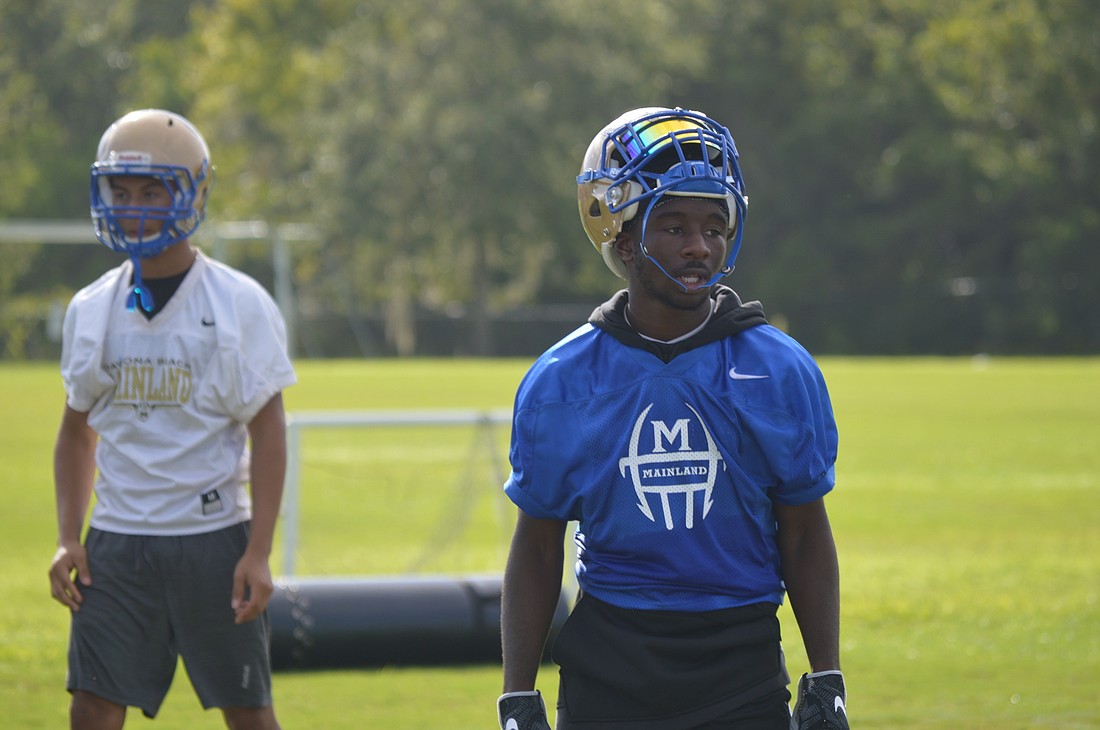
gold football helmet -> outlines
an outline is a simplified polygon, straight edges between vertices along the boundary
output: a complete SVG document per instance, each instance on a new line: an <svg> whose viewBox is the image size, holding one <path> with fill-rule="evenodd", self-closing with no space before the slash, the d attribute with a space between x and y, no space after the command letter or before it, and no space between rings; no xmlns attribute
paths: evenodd
<svg viewBox="0 0 1100 730"><path fill-rule="evenodd" d="M626 112L601 130L587 148L577 180L580 219L587 235L611 271L621 278L627 277L624 263L615 255L612 244L627 223L642 214L643 240L645 221L656 202L663 195L715 198L725 202L729 212L728 249L723 268L707 286L731 272L740 246L748 200L738 162L738 155L734 141L726 128L701 113L678 108L646 107Z"/></svg>
<svg viewBox="0 0 1100 730"><path fill-rule="evenodd" d="M113 250L145 257L155 255L168 246L193 234L202 222L214 176L208 146L199 131L185 117L158 108L129 112L110 126L102 136L91 172L91 214L98 239ZM151 208L133 204L115 205L110 180L117 176L139 176L159 179L171 194L172 206L164 208ZM140 221L142 234L135 237L125 233L123 221ZM150 233L145 233L146 223Z"/></svg>
<svg viewBox="0 0 1100 730"><path fill-rule="evenodd" d="M168 247L193 235L205 217L206 205L214 178L209 149L202 135L187 119L173 112L157 109L145 109L128 113L112 124L101 137L90 179L91 217L98 240L115 251L128 254L134 264L134 287L129 304L131 310L138 301L146 311L152 311L153 305L151 295L142 283L140 260L159 254ZM165 190L153 198L168 205L148 205L142 200L116 200L112 181L123 176L150 178L164 186Z"/></svg>

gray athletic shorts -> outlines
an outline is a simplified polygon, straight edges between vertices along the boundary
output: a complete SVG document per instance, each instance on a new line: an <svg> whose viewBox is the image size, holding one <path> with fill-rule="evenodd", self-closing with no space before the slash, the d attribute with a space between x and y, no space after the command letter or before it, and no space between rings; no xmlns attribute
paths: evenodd
<svg viewBox="0 0 1100 730"><path fill-rule="evenodd" d="M90 529L86 541L92 586L79 586L84 599L80 611L72 613L67 690L83 690L120 705L139 707L147 717L155 716L170 686L180 656L203 708L262 707L272 704L267 613L253 621L236 626L230 602L234 569L247 544L248 524L244 523L207 534L164 537L125 535Z"/></svg>

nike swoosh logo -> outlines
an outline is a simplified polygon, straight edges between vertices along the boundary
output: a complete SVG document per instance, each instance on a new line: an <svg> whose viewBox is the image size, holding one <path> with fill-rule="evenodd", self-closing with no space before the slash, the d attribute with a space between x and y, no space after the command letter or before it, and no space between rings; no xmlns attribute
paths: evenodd
<svg viewBox="0 0 1100 730"><path fill-rule="evenodd" d="M758 375L738 373L735 366L730 369L728 374L731 379L736 380L742 380L765 379L769 377L768 375Z"/></svg>
<svg viewBox="0 0 1100 730"><path fill-rule="evenodd" d="M517 722L514 718L510 718L507 722L505 726L505 730L520 730Z"/></svg>
<svg viewBox="0 0 1100 730"><path fill-rule="evenodd" d="M842 713L846 716L845 702L840 696L834 697L834 713Z"/></svg>
<svg viewBox="0 0 1100 730"><path fill-rule="evenodd" d="M204 316L201 320L201 324L208 327L213 326L215 325L215 321L212 320L208 321Z"/></svg>

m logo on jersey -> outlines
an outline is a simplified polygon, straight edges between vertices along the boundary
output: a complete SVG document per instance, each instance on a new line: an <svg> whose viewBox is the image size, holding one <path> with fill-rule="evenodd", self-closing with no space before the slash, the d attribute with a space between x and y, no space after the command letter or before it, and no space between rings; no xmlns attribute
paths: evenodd
<svg viewBox="0 0 1100 730"><path fill-rule="evenodd" d="M653 404L648 405L635 422L630 439L629 455L619 460L620 473L625 477L629 474L638 498L638 507L650 521L657 522L651 505L659 502L666 530L672 530L676 524L675 514L682 509L684 527L690 529L694 526L697 497L701 493L701 519L705 519L713 503L712 493L719 466L725 469L724 461L710 432L699 413L691 405L684 403L695 418L678 419L670 423L662 420L646 421ZM695 442L706 447L697 450L692 447Z"/></svg>

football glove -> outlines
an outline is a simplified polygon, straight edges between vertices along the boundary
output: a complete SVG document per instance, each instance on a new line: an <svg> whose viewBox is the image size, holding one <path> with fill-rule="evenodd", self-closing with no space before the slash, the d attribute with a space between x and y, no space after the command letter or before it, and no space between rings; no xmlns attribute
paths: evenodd
<svg viewBox="0 0 1100 730"><path fill-rule="evenodd" d="M545 705L539 690L505 693L498 698L497 705L499 723L502 730L551 730L546 713Z"/></svg>
<svg viewBox="0 0 1100 730"><path fill-rule="evenodd" d="M799 682L797 699L789 730L849 730L849 725L845 706L846 694L842 673L837 670L807 674L803 674Z"/></svg>

